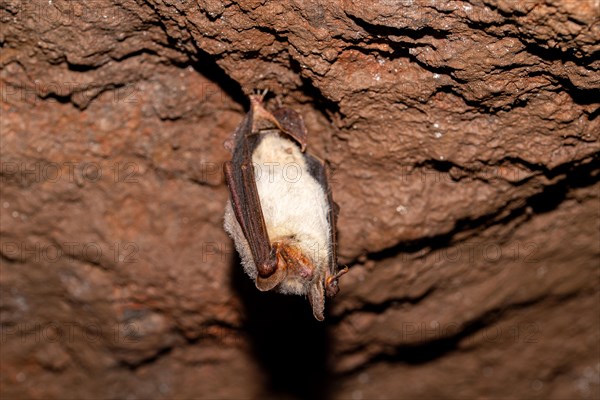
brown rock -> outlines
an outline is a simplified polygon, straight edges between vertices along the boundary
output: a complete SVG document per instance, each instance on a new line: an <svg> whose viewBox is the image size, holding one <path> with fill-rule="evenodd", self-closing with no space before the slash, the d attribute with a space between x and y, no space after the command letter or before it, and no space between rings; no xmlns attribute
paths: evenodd
<svg viewBox="0 0 600 400"><path fill-rule="evenodd" d="M600 280L599 89L600 9L594 0L470 1L326 2L98 1L5 1L0 7L1 162L0 263L1 393L3 398L475 398L598 398L600 394ZM250 91L265 88L304 116L310 133L309 148L332 163L334 197L341 207L339 223L340 261L351 267L323 325L313 321L304 299L258 293L241 271L231 243L221 227L226 197L220 166L229 157L222 144L242 118Z"/></svg>

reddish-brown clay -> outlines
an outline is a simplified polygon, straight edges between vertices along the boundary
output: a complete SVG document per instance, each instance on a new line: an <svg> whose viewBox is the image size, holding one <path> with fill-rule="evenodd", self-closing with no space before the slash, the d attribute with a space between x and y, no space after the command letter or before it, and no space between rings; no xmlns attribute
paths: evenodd
<svg viewBox="0 0 600 400"><path fill-rule="evenodd" d="M132 1L7 0L0 5L1 84L0 317L0 393L3 398L330 398L334 399L449 398L598 398L600 394L600 291L599 96L600 6L596 0L456 1L406 0L376 3L363 1ZM227 193L221 171L228 154L222 145L244 115L245 97L255 89L266 89L305 117L312 151L331 163L334 199L341 207L338 223L340 261L350 266L324 324L317 325L303 300L258 292L243 274L221 222Z"/></svg>

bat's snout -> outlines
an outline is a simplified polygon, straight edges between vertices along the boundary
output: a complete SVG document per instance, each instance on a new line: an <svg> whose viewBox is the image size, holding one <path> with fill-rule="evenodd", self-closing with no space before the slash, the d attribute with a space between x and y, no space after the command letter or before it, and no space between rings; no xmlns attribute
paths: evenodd
<svg viewBox="0 0 600 400"><path fill-rule="evenodd" d="M287 273L306 281L310 281L313 279L315 267L313 262L302 252L300 248L296 246L291 242L287 240L284 240L273 243L278 260L278 266L283 265L289 272Z"/></svg>
<svg viewBox="0 0 600 400"><path fill-rule="evenodd" d="M287 240L273 242L274 255L269 260L270 265L264 265L262 269L259 269L259 273L256 279L256 285L259 290L264 291L270 290L289 277L299 279L308 282L313 279L315 267L313 262L306 256L302 252L297 246L295 246Z"/></svg>

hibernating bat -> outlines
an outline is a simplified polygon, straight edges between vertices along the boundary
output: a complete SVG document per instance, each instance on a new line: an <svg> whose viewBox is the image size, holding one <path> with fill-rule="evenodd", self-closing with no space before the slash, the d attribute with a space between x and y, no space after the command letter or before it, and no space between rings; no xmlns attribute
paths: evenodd
<svg viewBox="0 0 600 400"><path fill-rule="evenodd" d="M255 282L257 288L262 291L274 290L286 294L306 295L310 302L315 318L321 322L324 318L325 295L332 298L339 291L338 280L348 269L338 270L336 248L336 220L339 207L333 200L327 178L326 163L306 151L307 130L300 115L293 110L281 108L268 112L263 104L263 95L250 96L251 108L225 145L232 153L232 159L223 166L227 185L230 191L230 199L226 205L224 227L234 241L245 271Z"/></svg>

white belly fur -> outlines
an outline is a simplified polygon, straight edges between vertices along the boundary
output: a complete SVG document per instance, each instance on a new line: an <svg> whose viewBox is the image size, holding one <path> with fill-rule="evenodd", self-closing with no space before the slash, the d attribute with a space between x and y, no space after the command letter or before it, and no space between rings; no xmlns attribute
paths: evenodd
<svg viewBox="0 0 600 400"><path fill-rule="evenodd" d="M303 254L311 259L315 265L314 279L322 279L328 260L330 245L329 226L327 218L329 209L326 193L316 180L310 175L302 153L295 143L274 133L265 136L254 151L253 156L257 188L261 202L261 206L267 229L271 242L286 238L293 238ZM257 273L249 247L234 216L230 203L228 202L225 215L225 228L233 238L237 249L241 256L245 271L251 278L256 278ZM290 277L282 282L278 288L282 293L303 294L307 292L309 285L301 280Z"/></svg>

